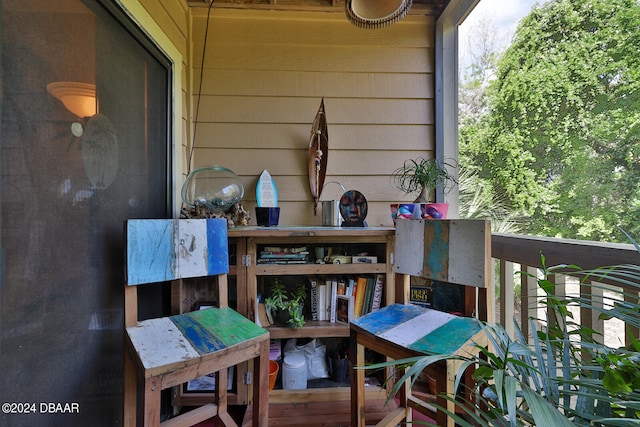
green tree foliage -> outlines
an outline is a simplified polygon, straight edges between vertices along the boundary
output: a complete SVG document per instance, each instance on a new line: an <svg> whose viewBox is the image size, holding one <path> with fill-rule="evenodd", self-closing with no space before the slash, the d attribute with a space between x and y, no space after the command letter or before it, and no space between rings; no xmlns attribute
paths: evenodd
<svg viewBox="0 0 640 427"><path fill-rule="evenodd" d="M498 194L506 194L514 210L525 212L530 219L523 228L532 234L608 241L624 239L617 234L617 225L640 235L640 5L637 0L554 0L532 10L520 23L512 44L499 60L496 75L486 92L488 109L486 113L461 123L461 164L473 164L480 178L491 182Z"/></svg>
<svg viewBox="0 0 640 427"><path fill-rule="evenodd" d="M494 192L490 182L484 181L479 178L476 173L472 172L468 169L463 169L458 180L458 187L460 200L459 209L459 214L461 218L472 219L490 219L492 232L497 233L507 233L518 234L522 232L517 215L511 209L505 199Z"/></svg>

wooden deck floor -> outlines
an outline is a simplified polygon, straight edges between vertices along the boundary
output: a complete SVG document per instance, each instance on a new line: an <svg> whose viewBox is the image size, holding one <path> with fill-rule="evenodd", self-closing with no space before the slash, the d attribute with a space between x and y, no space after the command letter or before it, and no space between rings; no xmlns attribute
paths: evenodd
<svg viewBox="0 0 640 427"><path fill-rule="evenodd" d="M350 388L337 388L332 390L321 389L308 394L309 390L305 390L307 394L304 400L296 399L295 392L288 391L287 395L275 391L270 393L269 416L269 426L340 427L345 427L350 425L351 410L350 405ZM377 390L371 390L367 395L365 408L367 425L374 425L390 411L397 407L394 401L386 402L384 393ZM251 407L249 406L244 418L243 427L251 427Z"/></svg>
<svg viewBox="0 0 640 427"><path fill-rule="evenodd" d="M282 426L327 427L345 427L350 425L350 403L345 401L329 401L325 402L303 402L269 404L269 426L278 427ZM367 425L374 425L379 421L392 409L396 407L394 401L385 406L385 400L379 401L367 401L366 408L366 419ZM251 407L248 407L242 427L251 427Z"/></svg>
<svg viewBox="0 0 640 427"><path fill-rule="evenodd" d="M318 427L350 427L350 389L346 387L329 389L304 390L299 393L291 390L284 392L277 390L270 392L269 399L269 427L289 426ZM375 387L366 391L366 426L374 426L390 412L398 407L395 401L386 402L384 391ZM235 421L242 427L251 427L252 406L235 407L230 407L230 412ZM213 420L208 420L197 425L197 427L210 427L214 425ZM414 412L414 421L424 421L428 419L421 415Z"/></svg>

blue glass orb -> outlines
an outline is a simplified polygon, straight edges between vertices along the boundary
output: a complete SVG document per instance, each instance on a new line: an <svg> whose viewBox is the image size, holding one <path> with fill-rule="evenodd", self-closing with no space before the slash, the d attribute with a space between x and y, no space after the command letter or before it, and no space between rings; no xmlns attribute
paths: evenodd
<svg viewBox="0 0 640 427"><path fill-rule="evenodd" d="M191 207L195 207L196 204L203 207L215 213L224 213L235 204L242 200L244 193L244 188L242 183L235 173L229 169L215 165L213 166L199 167L189 174L182 188L181 196L184 203Z"/></svg>

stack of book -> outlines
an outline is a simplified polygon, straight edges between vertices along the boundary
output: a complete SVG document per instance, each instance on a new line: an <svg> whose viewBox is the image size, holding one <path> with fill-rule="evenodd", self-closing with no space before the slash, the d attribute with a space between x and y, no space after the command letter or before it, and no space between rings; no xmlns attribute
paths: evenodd
<svg viewBox="0 0 640 427"><path fill-rule="evenodd" d="M304 264L309 263L309 253L306 247L271 247L267 246L260 251L258 260L257 261L258 264Z"/></svg>
<svg viewBox="0 0 640 427"><path fill-rule="evenodd" d="M385 278L384 274L349 277L310 277L311 315L311 320L328 321L332 322L339 321L349 321L355 318L380 308L382 300Z"/></svg>
<svg viewBox="0 0 640 427"><path fill-rule="evenodd" d="M384 285L385 275L381 274L378 274L374 276L361 276L357 277L354 287L353 293L354 301L354 316L358 317L380 308Z"/></svg>

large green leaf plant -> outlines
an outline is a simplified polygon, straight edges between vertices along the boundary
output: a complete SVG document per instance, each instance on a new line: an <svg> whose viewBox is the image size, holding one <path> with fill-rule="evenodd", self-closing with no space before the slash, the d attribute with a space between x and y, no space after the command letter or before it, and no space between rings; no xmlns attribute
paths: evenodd
<svg viewBox="0 0 640 427"><path fill-rule="evenodd" d="M430 355L382 363L367 368L380 368L399 364L405 369L404 374L396 383L390 394L394 396L407 379L414 384L421 372L429 365L445 360L455 359L461 362L454 389L466 386L461 383L462 374L468 368L475 368L470 392L442 398L456 402L457 414L440 407L460 426L613 426L640 426L640 343L636 337L630 338L631 344L625 347L615 348L603 344L603 338L593 330L575 321L569 306L584 307L598 313L601 319L620 319L631 332L640 328L640 265L620 265L592 270L583 270L573 265L545 266L545 259L542 255L542 274L536 278L543 295L537 301L545 310L546 316L542 319L530 318L529 323L533 338L529 341L515 321L515 337L510 337L502 325L487 323L482 324L489 342L487 347L478 346L478 356ZM580 278L581 296L560 298L554 294L554 285L549 276L559 273L568 274ZM602 282L607 282L623 288L624 301L601 305L593 304L590 292ZM416 420L415 424L435 425ZM465 402L461 395L471 396Z"/></svg>

